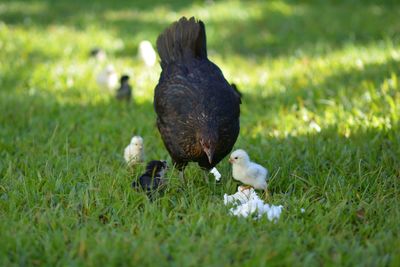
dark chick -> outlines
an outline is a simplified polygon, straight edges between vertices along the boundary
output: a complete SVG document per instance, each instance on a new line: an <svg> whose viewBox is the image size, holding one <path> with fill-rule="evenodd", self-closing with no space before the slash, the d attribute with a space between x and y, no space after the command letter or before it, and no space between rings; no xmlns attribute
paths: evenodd
<svg viewBox="0 0 400 267"><path fill-rule="evenodd" d="M160 188L165 182L164 176L168 168L166 161L161 161L153 160L148 163L146 167L146 171L140 176L137 182L135 180L132 184L132 187L136 189L143 189L151 199L154 192Z"/></svg>
<svg viewBox="0 0 400 267"><path fill-rule="evenodd" d="M127 75L122 75L120 79L120 86L116 93L116 97L119 101L120 100L130 101L132 96L132 90L130 85L129 84L129 76Z"/></svg>
<svg viewBox="0 0 400 267"><path fill-rule="evenodd" d="M227 82L219 68L207 58L206 39L205 27L202 21L196 21L193 17L188 20L184 17L174 23L159 36L157 42L157 47L161 60L161 66L162 70L158 84L155 89L154 105L157 116L157 125L164 143L174 163L178 169L183 171L188 162L197 162L201 168L209 170L221 161L232 149L239 134L240 96L234 88Z"/></svg>

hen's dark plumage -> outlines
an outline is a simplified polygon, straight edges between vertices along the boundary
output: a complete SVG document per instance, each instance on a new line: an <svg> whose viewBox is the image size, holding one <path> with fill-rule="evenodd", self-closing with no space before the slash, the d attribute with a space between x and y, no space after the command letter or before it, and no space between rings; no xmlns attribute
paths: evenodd
<svg viewBox="0 0 400 267"><path fill-rule="evenodd" d="M239 134L240 96L225 79L220 69L207 58L205 26L202 21L196 21L193 17L188 20L184 17L167 28L158 38L157 47L161 60L162 72L158 84L155 89L154 105L157 116L157 125L164 143L177 168L181 170L190 162L197 162L203 169L210 169L220 162L231 150Z"/></svg>

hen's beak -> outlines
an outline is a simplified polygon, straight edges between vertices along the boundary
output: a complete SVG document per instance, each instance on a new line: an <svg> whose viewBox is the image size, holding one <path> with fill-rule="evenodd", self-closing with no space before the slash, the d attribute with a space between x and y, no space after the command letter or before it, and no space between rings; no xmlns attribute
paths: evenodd
<svg viewBox="0 0 400 267"><path fill-rule="evenodd" d="M213 157L214 151L212 149L208 148L204 148L204 152L205 152L208 158L210 164L212 164Z"/></svg>

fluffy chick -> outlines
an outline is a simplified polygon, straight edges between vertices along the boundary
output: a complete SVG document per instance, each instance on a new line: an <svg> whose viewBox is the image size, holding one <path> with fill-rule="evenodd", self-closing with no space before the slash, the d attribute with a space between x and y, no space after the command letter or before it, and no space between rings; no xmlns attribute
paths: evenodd
<svg viewBox="0 0 400 267"><path fill-rule="evenodd" d="M146 193L150 199L153 199L153 193L166 183L165 182L164 176L168 168L167 161L161 161L153 160L148 163L146 167L146 171L140 176L137 182L135 181L132 182L132 187L136 189L142 188Z"/></svg>
<svg viewBox="0 0 400 267"><path fill-rule="evenodd" d="M239 181L256 189L260 189L266 191L267 189L267 182L268 170L262 166L253 162L251 162L249 157L247 153L242 149L238 149L233 152L230 157L229 161L232 165L232 170L233 178Z"/></svg>
<svg viewBox="0 0 400 267"><path fill-rule="evenodd" d="M128 102L131 100L132 94L132 89L130 85L129 84L129 76L127 75L123 75L120 80L120 88L117 90L116 95L117 100L124 100Z"/></svg>
<svg viewBox="0 0 400 267"><path fill-rule="evenodd" d="M144 158L144 151L143 138L139 136L133 136L129 145L125 148L124 153L124 158L128 165L128 166L132 166L137 164L143 162Z"/></svg>
<svg viewBox="0 0 400 267"><path fill-rule="evenodd" d="M96 47L90 50L90 57L94 58L99 61L103 61L105 60L107 56L106 57L106 53L103 49Z"/></svg>
<svg viewBox="0 0 400 267"><path fill-rule="evenodd" d="M118 75L115 70L114 66L110 64L111 65L107 65L105 69L104 69L100 72L99 73L96 78L97 83L101 88L111 90L109 91L113 91L118 85Z"/></svg>
<svg viewBox="0 0 400 267"><path fill-rule="evenodd" d="M156 61L156 53L152 45L149 41L145 40L144 40L140 42L138 51L138 55L140 59L144 62L147 67L151 67L155 65Z"/></svg>

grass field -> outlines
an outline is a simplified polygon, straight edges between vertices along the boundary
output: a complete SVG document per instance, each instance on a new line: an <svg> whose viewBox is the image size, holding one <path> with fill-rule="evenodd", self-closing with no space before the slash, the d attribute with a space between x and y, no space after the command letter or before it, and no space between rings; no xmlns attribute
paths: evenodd
<svg viewBox="0 0 400 267"><path fill-rule="evenodd" d="M5 1L0 2L0 266L334 266L400 266L400 138L399 127L400 105L400 5L397 1L275 1L184 2L146 1ZM268 167L271 173L271 203L285 206L278 223L231 217L222 200L223 193L234 193L238 184L233 180L227 158L217 166L224 178L220 184L204 181L202 171L192 164L187 171L187 184L181 184L176 171L168 172L169 184L166 193L151 204L143 193L132 191L129 183L143 171L142 166L134 171L127 170L123 160L123 150L134 133L144 136L147 159L170 159L156 130L152 99L161 68L146 69L136 56L139 40L148 39L154 44L159 32L183 15L196 16L206 23L210 59L220 66L228 80L237 83L244 95L241 117L241 132L235 148L245 148L254 160ZM118 71L130 74L135 97L133 105L118 104L113 97L100 91L95 82L95 74L102 67L88 57L88 51L95 46L103 47Z"/></svg>

